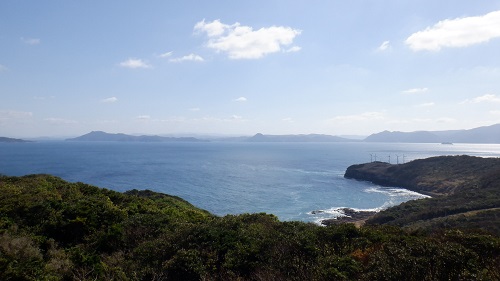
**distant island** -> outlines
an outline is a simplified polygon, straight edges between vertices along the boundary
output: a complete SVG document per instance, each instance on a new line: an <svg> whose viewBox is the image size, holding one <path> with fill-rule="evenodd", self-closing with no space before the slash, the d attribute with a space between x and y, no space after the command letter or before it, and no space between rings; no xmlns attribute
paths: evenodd
<svg viewBox="0 0 500 281"><path fill-rule="evenodd" d="M89 133L75 138L66 139L66 141L103 141L126 142L206 142L206 140L203 140L192 137L178 137L180 138L172 137L165 137L154 135L153 136L145 135L138 136L123 134L121 133L113 134L100 131L93 131Z"/></svg>
<svg viewBox="0 0 500 281"><path fill-rule="evenodd" d="M0 143L22 143L31 142L26 140L13 138L4 137L0 137Z"/></svg>
<svg viewBox="0 0 500 281"><path fill-rule="evenodd" d="M500 143L500 124L496 124L494 125L481 127L468 130L458 130L436 131L396 132L385 131L371 135L364 139L365 142L390 142L413 143L442 143L446 144L455 143Z"/></svg>

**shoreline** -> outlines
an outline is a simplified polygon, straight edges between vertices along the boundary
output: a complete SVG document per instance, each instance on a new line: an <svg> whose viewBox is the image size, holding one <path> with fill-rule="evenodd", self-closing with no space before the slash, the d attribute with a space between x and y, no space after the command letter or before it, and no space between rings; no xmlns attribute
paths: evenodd
<svg viewBox="0 0 500 281"><path fill-rule="evenodd" d="M367 220L379 212L373 211L357 211L351 208L342 208L340 209L344 212L344 216L340 216L335 218L327 219L321 221L320 224L326 226L339 224L350 223L354 224L357 228L363 226L366 221Z"/></svg>

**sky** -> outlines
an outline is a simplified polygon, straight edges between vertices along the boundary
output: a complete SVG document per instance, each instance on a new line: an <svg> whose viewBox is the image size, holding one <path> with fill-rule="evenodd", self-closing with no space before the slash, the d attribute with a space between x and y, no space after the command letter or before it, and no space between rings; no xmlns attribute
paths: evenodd
<svg viewBox="0 0 500 281"><path fill-rule="evenodd" d="M75 136L98 130L114 133L161 135L217 135L294 134L367 135L385 130L402 131L467 129L500 123L500 0L413 0L364 0L341 1L335 0L173 1L94 1L48 1L0 0L0 136L21 138Z"/></svg>

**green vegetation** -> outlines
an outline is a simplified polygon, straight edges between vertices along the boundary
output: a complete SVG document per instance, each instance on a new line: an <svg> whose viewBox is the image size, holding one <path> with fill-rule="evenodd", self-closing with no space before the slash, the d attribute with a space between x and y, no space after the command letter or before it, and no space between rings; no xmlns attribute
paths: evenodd
<svg viewBox="0 0 500 281"><path fill-rule="evenodd" d="M80 183L69 183L50 175L33 175L22 177L0 177L0 280L500 280L500 238L489 234L448 229L430 233L405 231L395 226L374 226L357 228L351 223L324 227L302 222L279 222L275 216L266 214L248 214L217 217L195 207L179 198L153 192L133 190L124 194Z"/></svg>

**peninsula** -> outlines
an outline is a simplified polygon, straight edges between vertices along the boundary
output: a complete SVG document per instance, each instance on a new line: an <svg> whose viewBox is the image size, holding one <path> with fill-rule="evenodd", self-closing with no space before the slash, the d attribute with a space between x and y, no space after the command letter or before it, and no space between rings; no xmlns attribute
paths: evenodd
<svg viewBox="0 0 500 281"><path fill-rule="evenodd" d="M375 215L366 221L367 224L389 224L414 229L422 229L431 230L446 227L453 227L465 229L479 229L500 235L500 158L484 158L468 156L440 156L411 161L405 164L391 164L380 162L375 162L349 166L344 175L347 178L372 182L379 185L405 188L413 191L432 196L432 198L410 201L388 209Z"/></svg>

